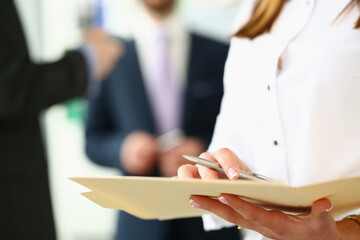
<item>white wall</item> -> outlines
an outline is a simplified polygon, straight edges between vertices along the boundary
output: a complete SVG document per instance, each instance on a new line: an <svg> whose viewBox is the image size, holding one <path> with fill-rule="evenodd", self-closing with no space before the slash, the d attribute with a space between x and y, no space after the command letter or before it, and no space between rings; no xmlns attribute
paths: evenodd
<svg viewBox="0 0 360 240"><path fill-rule="evenodd" d="M30 55L34 61L38 62L42 62L43 50L43 39L41 36L41 10L42 0L14 0L16 7L20 17L25 34Z"/></svg>
<svg viewBox="0 0 360 240"><path fill-rule="evenodd" d="M68 179L68 177L81 176L104 176L109 175L114 176L120 174L115 170L107 169L96 165L89 161L84 153L84 129L80 120L68 118L68 109L63 105L57 105L48 110L44 116L50 163L51 186L53 203L56 220L57 231L59 240L108 240L112 239L115 227L115 210L105 209L95 204L79 194L89 190Z"/></svg>
<svg viewBox="0 0 360 240"><path fill-rule="evenodd" d="M177 0L179 9L187 24L190 28L196 31L215 38L224 40L228 37L232 27L232 23L241 2L241 0ZM111 34L124 37L131 37L132 30L131 27L133 22L136 17L136 10L139 0L103 0L106 12L105 27Z"/></svg>

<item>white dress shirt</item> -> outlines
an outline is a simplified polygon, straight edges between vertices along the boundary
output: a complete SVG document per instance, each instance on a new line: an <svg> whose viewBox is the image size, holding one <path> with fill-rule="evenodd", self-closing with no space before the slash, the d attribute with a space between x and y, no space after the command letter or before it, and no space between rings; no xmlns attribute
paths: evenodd
<svg viewBox="0 0 360 240"><path fill-rule="evenodd" d="M335 22L337 16L349 2L349 0L288 0L281 13L275 22L270 32L251 40L237 37L232 38L230 50L225 69L224 84L225 92L209 152L213 152L222 147L230 148L255 172L284 181L293 186L298 186L347 177L360 176L360 29L352 29L360 12L356 7ZM225 225L210 215L203 216L205 229L218 228ZM245 239L267 239L254 232L249 232ZM242 8L242 16L249 17L254 5L247 5L247 13ZM237 28L247 20L239 17ZM278 60L281 56L282 68L278 69Z"/></svg>
<svg viewBox="0 0 360 240"><path fill-rule="evenodd" d="M181 124L183 104L183 93L186 85L188 57L190 48L190 36L183 22L177 12L172 13L164 19L159 20L151 16L147 10L141 5L140 12L134 28L134 37L140 66L145 86L154 114L156 124L160 135L167 133L180 128ZM168 56L167 61L163 63L164 70L158 63L159 53L165 51ZM161 43L159 41L159 35L165 41ZM159 77L158 72L166 74ZM166 145L162 146L166 149Z"/></svg>
<svg viewBox="0 0 360 240"><path fill-rule="evenodd" d="M169 54L171 73L171 80L176 82L181 90L186 84L186 77L188 58L190 43L190 35L178 12L173 12L164 20L159 21L154 18L142 7L139 10L138 17L134 27L134 38L136 45L140 66L145 83L145 85L152 84L149 83L151 71L149 68L151 67L151 49L154 48L154 39L159 31L165 30L169 38Z"/></svg>

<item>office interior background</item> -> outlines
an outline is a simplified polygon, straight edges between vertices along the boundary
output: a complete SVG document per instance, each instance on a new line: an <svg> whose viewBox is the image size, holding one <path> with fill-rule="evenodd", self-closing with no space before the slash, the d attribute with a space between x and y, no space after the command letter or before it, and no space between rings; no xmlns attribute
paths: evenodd
<svg viewBox="0 0 360 240"><path fill-rule="evenodd" d="M58 240L111 240L113 235L116 221L115 210L105 209L91 202L81 195L86 189L68 179L73 176L115 176L121 174L117 171L96 165L88 160L84 152L84 114L86 110L86 101L79 99L75 99L52 107L44 112L42 116L44 133L47 143L47 150L49 158L51 190L58 236ZM22 7L20 11L27 29L32 30L26 32L32 59L37 62L53 61L61 57L65 50L78 47L81 43L81 31L90 21L95 12L101 11L102 19L98 23L111 35L126 38L131 38L131 27L136 15L139 0L16 0ZM242 0L179 0L177 3L180 11L188 27L196 32L224 41L228 41L228 37L231 32L233 22Z"/></svg>

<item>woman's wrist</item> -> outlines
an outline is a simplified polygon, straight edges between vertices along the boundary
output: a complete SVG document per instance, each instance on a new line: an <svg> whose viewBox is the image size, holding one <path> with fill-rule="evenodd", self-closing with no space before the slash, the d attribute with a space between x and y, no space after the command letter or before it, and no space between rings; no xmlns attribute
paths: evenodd
<svg viewBox="0 0 360 240"><path fill-rule="evenodd" d="M341 236L341 240L355 240L359 239L360 233L360 223L357 219L359 218L355 218L354 215L351 215L346 217L340 221L337 222L337 226Z"/></svg>
<svg viewBox="0 0 360 240"><path fill-rule="evenodd" d="M343 219L348 219L353 221L360 225L360 215L350 215L348 216L347 216Z"/></svg>

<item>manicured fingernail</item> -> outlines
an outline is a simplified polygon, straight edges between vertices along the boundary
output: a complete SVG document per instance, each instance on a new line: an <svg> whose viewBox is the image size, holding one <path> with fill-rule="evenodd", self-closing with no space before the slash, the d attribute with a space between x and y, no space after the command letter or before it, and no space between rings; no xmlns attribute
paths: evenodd
<svg viewBox="0 0 360 240"><path fill-rule="evenodd" d="M233 179L237 177L238 175L238 174L234 168L229 168L228 170L228 174L230 177L230 179Z"/></svg>
<svg viewBox="0 0 360 240"><path fill-rule="evenodd" d="M228 205L229 203L229 202L224 196L220 196L219 198L218 196L218 200L224 204Z"/></svg>
<svg viewBox="0 0 360 240"><path fill-rule="evenodd" d="M199 203L195 201L192 199L190 199L189 202L192 206L193 207L198 209L202 209Z"/></svg>
<svg viewBox="0 0 360 240"><path fill-rule="evenodd" d="M333 204L331 202L331 206L329 208L325 209L326 212L330 212L333 208Z"/></svg>

